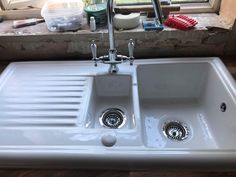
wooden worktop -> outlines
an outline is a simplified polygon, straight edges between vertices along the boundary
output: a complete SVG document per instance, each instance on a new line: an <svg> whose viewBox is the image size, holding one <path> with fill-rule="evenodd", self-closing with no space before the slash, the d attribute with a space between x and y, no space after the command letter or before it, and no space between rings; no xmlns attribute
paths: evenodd
<svg viewBox="0 0 236 177"><path fill-rule="evenodd" d="M236 58L234 62L234 60L225 60L224 62L230 72L235 79L236 79Z"/></svg>
<svg viewBox="0 0 236 177"><path fill-rule="evenodd" d="M31 169L31 170L24 169L20 170L20 169L15 170L9 169L7 170L0 170L0 177L236 177L236 172L216 172L210 171L206 172L196 171L190 171L186 172L182 171L154 171L156 170L148 171L125 171L103 170L52 170L38 170L40 169L35 170Z"/></svg>
<svg viewBox="0 0 236 177"><path fill-rule="evenodd" d="M103 170L91 170L61 169L0 169L0 177L236 177L236 171L234 172L217 172L217 168L215 171L158 171L154 170L140 171L133 171ZM236 60L230 59L232 58L225 58L223 61L231 73L234 77L236 80ZM7 66L9 62L0 62L0 73Z"/></svg>

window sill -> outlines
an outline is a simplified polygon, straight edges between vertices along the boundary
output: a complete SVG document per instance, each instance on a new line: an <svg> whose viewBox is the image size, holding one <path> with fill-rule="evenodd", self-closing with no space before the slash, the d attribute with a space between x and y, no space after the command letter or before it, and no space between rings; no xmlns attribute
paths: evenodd
<svg viewBox="0 0 236 177"><path fill-rule="evenodd" d="M144 31L141 25L137 28L132 30L119 31L115 31L115 34L117 49L119 53L126 55L128 54L127 43L130 38L133 38L135 42L135 57L137 58L189 56L217 56L228 55L228 52L235 52L235 49L233 45L227 46L231 37L231 26L227 26L218 15L210 13L211 14L189 14L189 16L194 18L199 22L194 30L182 31L170 28L166 28L162 31ZM84 25L81 30L74 32L60 32L62 33L49 32L45 23L43 23L33 26L16 29L12 29L12 21L11 20L0 23L0 46L1 60L37 60L48 59L71 58L80 58L87 59L91 58L90 44L92 40L96 41L98 48L98 56L106 54L109 46L108 42L107 29L102 27L95 32L90 32L87 24Z"/></svg>
<svg viewBox="0 0 236 177"><path fill-rule="evenodd" d="M105 27L101 28L98 28L96 32L90 32L89 27L85 21L82 29L75 32L52 32L48 31L46 24L47 23L42 23L32 26L25 27L16 29L12 28L12 20L7 20L1 23L0 24L0 37L3 36L24 36L51 35L59 35L88 34L102 34L107 33L107 29ZM211 13L207 14L188 14L188 16L193 18L197 20L199 22L198 23L194 30L190 30L191 32L194 31L205 31L209 29L210 28L216 28L220 29L229 30L231 29L231 26L224 23L220 17L220 16ZM114 31L117 33L123 33L123 34L132 32L143 33L150 33L150 31L144 31L141 24L138 28L130 30L124 30ZM162 32L168 31L168 32L172 31L176 31L183 32L172 28L165 27L164 31Z"/></svg>

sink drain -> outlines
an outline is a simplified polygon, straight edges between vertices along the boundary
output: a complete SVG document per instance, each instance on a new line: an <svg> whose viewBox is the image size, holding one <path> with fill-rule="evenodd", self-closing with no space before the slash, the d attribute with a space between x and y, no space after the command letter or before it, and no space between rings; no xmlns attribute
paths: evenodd
<svg viewBox="0 0 236 177"><path fill-rule="evenodd" d="M110 108L106 110L105 110L100 117L100 119L99 120L101 125L108 128L116 129L120 128L124 125L126 121L126 117L124 113L124 112L117 108Z"/></svg>
<svg viewBox="0 0 236 177"><path fill-rule="evenodd" d="M179 121L168 121L170 122L166 122L163 127L163 132L166 137L172 140L181 141L186 139L187 137L188 139L189 131L188 127L181 122Z"/></svg>

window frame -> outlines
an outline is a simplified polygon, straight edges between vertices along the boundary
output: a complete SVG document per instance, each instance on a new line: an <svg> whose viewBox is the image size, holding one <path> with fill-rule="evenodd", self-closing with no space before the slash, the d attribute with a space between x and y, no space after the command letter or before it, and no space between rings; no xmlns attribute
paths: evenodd
<svg viewBox="0 0 236 177"><path fill-rule="evenodd" d="M10 10L19 8L23 8L31 6L33 6L37 7L37 4L40 4L40 0L0 0L0 4L2 9L5 10Z"/></svg>
<svg viewBox="0 0 236 177"><path fill-rule="evenodd" d="M221 0L209 0L209 2L207 3L192 3L180 4L180 11L176 12L179 13L218 13L218 12L220 8ZM35 18L39 18L41 17L40 10L39 8L28 9L22 10L8 10L5 6L1 12L0 10L0 15L3 15L5 19L15 19L30 18L37 17ZM146 6L138 5L134 5L132 6L116 6L116 9L126 9L128 12L130 7L130 9L134 9L137 11L144 11L143 9L151 11L153 9L151 5L144 5ZM0 0L0 5L4 6L3 2L10 2L13 0ZM25 3L33 0L23 0L24 4ZM40 2L40 0L34 0L34 2ZM10 6L13 7L17 7L15 3L14 6ZM168 9L168 6L163 7ZM29 4L26 5L29 6Z"/></svg>
<svg viewBox="0 0 236 177"><path fill-rule="evenodd" d="M221 3L221 0L209 0L209 2L205 3L190 3L180 4L181 9L180 12L181 13L217 13L219 11Z"/></svg>
<svg viewBox="0 0 236 177"><path fill-rule="evenodd" d="M218 12L220 8L221 0L209 0L209 2L195 3L194 2L190 3L185 3L173 4L169 6L179 5L180 7L180 11L177 12L180 13L216 13ZM117 9L123 9L125 8L128 12L128 8L131 7L131 9L138 9L142 10L142 8L148 8L146 7L152 8L152 5L150 4L146 4L147 3L143 4L131 5L120 4L116 5Z"/></svg>
<svg viewBox="0 0 236 177"><path fill-rule="evenodd" d="M170 13L168 12L175 13L189 13L187 14L196 13L218 13L220 8L221 0L209 0L209 2L203 3L194 3L176 4L166 5L162 5L162 8L164 15L168 15ZM116 5L115 10L120 13L138 12L143 11L149 11L147 12L153 11L153 8L151 4L147 5L127 5L121 4L123 5Z"/></svg>
<svg viewBox="0 0 236 177"><path fill-rule="evenodd" d="M7 10L14 9L24 6L28 6L28 4L32 4L29 2L32 0L25 0L20 2L9 0L1 0L1 2L3 9Z"/></svg>

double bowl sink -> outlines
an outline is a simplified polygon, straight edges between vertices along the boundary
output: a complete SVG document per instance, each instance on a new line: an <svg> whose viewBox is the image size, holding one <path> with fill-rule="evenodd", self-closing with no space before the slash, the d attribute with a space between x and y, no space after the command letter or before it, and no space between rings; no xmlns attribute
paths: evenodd
<svg viewBox="0 0 236 177"><path fill-rule="evenodd" d="M108 66L101 64L95 68L92 62L61 61L57 62L25 62L13 63L7 67L1 76L0 83L0 167L55 167L78 168L127 169L158 168L192 168L209 169L213 168L224 169L236 169L236 83L219 58L173 58L171 59L159 59L137 60L132 67L127 64L120 64L118 74L107 74Z"/></svg>

